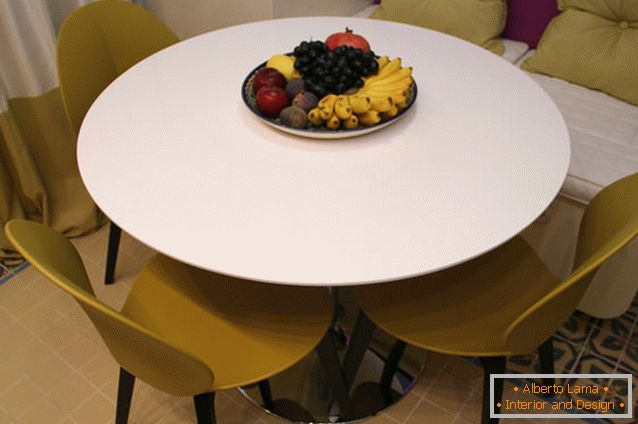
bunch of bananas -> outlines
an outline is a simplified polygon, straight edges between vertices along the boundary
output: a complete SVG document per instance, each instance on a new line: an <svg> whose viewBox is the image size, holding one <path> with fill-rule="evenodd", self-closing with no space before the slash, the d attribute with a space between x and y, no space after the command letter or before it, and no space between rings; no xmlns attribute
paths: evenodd
<svg viewBox="0 0 638 424"><path fill-rule="evenodd" d="M320 126L324 124L330 129L337 129L341 128L352 129L362 126L371 126L393 117L408 105L413 81L411 77L412 67L401 67L401 59L397 58L391 61L385 56L377 59L379 66L378 73L364 79L364 85L354 93L341 95L329 94L322 98L318 103L317 107L309 111L308 119L313 125Z"/></svg>

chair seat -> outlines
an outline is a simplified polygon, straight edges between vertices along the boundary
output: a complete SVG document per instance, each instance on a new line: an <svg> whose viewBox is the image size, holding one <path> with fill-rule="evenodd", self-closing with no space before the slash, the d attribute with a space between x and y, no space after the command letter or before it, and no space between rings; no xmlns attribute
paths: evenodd
<svg viewBox="0 0 638 424"><path fill-rule="evenodd" d="M286 369L311 353L325 335L332 318L332 302L327 288L296 287L246 281L201 270L181 263L162 255L157 255L144 267L134 284L121 312L160 336L170 343L194 355L207 364L215 376L211 391L221 390L256 383Z"/></svg>
<svg viewBox="0 0 638 424"><path fill-rule="evenodd" d="M517 237L489 253L462 265L436 273L393 283L363 286L356 289L357 300L365 314L379 327L391 335L408 343L426 349L448 354L478 356L504 356L527 353L537 346L517 346L515 351L505 345L503 336L508 326L537 300L545 295L560 282L547 268L526 242Z"/></svg>

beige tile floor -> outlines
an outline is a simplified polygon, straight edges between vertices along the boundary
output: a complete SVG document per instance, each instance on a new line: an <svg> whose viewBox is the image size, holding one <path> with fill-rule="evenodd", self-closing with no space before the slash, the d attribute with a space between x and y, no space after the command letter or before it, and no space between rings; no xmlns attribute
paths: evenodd
<svg viewBox="0 0 638 424"><path fill-rule="evenodd" d="M118 368L86 316L73 300L39 275L33 268L28 267L0 286L0 424L17 423L56 423L73 424L113 423L114 419ZM474 424L479 422L482 387L480 368L465 359L438 355L430 355L423 374L411 392L395 405L365 422L372 424L421 424ZM152 251L125 234L122 240L115 284L108 286L102 284L108 228L104 227L94 234L73 240L85 263L98 297L114 307L121 307L136 271L153 255ZM135 388L130 423L195 423L194 409L190 398L172 397L138 381ZM218 422L238 424L248 423L271 424L287 422L265 414L235 391L225 391L218 394L216 403ZM565 423L565 420L547 419L525 420L520 418L519 423ZM566 422L583 423L575 419Z"/></svg>

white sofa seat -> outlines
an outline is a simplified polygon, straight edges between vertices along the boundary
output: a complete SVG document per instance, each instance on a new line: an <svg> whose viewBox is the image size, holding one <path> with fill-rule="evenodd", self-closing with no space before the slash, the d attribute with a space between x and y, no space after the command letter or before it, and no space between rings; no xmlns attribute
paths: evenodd
<svg viewBox="0 0 638 424"><path fill-rule="evenodd" d="M623 177L638 171L638 107L617 99L606 94L558 79L543 75L530 73L529 75L540 84L552 98L562 113L569 129L572 147L570 166L561 194L573 200L586 204L604 187ZM534 52L530 51L517 63L520 63Z"/></svg>

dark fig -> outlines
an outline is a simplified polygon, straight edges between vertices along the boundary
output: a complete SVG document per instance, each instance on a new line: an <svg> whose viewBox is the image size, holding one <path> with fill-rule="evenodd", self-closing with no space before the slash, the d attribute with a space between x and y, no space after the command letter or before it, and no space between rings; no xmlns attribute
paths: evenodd
<svg viewBox="0 0 638 424"><path fill-rule="evenodd" d="M303 110L296 106L289 106L282 110L279 116L279 118L282 124L288 126L295 128L305 128L307 121L307 113Z"/></svg>
<svg viewBox="0 0 638 424"><path fill-rule="evenodd" d="M285 87L285 90L291 99L301 92L305 89L305 84L303 79L299 78L296 78L289 81L288 82Z"/></svg>
<svg viewBox="0 0 638 424"><path fill-rule="evenodd" d="M308 112L316 107L318 103L318 99L316 95L309 91L303 91L295 96L292 102L293 106L296 106L303 110L307 113Z"/></svg>

